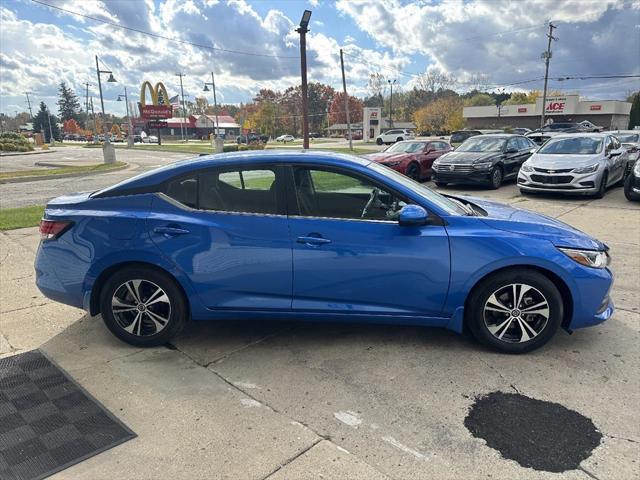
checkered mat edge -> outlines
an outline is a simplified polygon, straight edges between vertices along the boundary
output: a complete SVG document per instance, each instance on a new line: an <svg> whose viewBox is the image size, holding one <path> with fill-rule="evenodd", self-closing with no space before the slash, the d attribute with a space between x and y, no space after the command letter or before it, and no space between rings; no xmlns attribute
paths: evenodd
<svg viewBox="0 0 640 480"><path fill-rule="evenodd" d="M42 479L135 437L134 433L88 393L63 370L38 350L0 359L0 480L29 480Z"/></svg>

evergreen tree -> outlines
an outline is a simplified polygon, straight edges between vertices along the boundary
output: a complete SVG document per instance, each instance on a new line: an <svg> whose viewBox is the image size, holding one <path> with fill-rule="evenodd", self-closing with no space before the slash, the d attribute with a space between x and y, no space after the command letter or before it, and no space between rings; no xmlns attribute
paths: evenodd
<svg viewBox="0 0 640 480"><path fill-rule="evenodd" d="M40 108L33 120L34 133L44 132L45 143L49 143L51 138L50 133L50 125L51 127L51 131L55 140L60 140L60 132L57 124L58 120L54 115L51 115L45 103L41 101Z"/></svg>
<svg viewBox="0 0 640 480"><path fill-rule="evenodd" d="M640 126L640 91L634 94L633 97L630 113L628 129L632 129L636 126Z"/></svg>
<svg viewBox="0 0 640 480"><path fill-rule="evenodd" d="M60 83L59 92L59 98L58 103L60 116L63 122L71 119L79 121L81 116L80 104L77 97L71 88L68 87L64 81Z"/></svg>

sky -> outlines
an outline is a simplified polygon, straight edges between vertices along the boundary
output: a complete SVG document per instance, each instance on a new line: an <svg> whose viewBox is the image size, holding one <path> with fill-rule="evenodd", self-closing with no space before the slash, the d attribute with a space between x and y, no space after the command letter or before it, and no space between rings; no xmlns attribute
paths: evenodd
<svg viewBox="0 0 640 480"><path fill-rule="evenodd" d="M102 83L106 112L124 115L126 102L115 102L126 86L130 101L138 101L143 80L165 83L171 97L179 92L178 72L182 72L186 100L205 95L213 103L211 92L203 92L204 82L210 82L214 70L219 104L247 102L262 88L282 89L300 83L299 35L295 31L305 8L313 11L307 36L308 80L326 83L341 90L339 50L344 49L348 93L363 97L368 94L367 81L372 72L398 82L394 89L411 90L419 74L436 69L453 74L459 81L454 88L461 92L469 88L470 79L481 77L498 92L541 88L544 65L540 55L546 49L549 20L557 26L550 69L550 77L602 74L640 74L640 0L627 0L274 0L41 0L46 3L77 14L57 10L31 0L0 0L0 112L14 115L16 111L26 111L26 92L30 91L32 104L44 101L56 113L57 88L63 80L84 100L86 82L97 109L99 103L95 59L98 54L101 69L112 71L117 83ZM625 99L631 91L640 89L640 78L550 81L550 88L583 95L590 99ZM117 27L139 30L190 43L180 43Z"/></svg>

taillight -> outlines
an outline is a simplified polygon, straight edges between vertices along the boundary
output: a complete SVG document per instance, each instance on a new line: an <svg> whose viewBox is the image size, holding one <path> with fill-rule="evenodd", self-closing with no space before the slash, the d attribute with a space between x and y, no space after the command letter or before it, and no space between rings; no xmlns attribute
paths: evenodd
<svg viewBox="0 0 640 480"><path fill-rule="evenodd" d="M73 222L67 221L61 221L42 219L40 223L39 232L40 230L41 240L47 240L56 239L72 226Z"/></svg>

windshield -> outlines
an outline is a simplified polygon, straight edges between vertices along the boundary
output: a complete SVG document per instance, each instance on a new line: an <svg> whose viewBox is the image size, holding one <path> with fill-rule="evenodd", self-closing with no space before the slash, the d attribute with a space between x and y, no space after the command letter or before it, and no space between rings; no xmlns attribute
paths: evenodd
<svg viewBox="0 0 640 480"><path fill-rule="evenodd" d="M615 135L621 143L636 143L640 141L640 134L615 134Z"/></svg>
<svg viewBox="0 0 640 480"><path fill-rule="evenodd" d="M600 153L602 150L603 139L596 137L572 137L570 138L552 139L543 146L538 152L541 154L578 154L591 155Z"/></svg>
<svg viewBox="0 0 640 480"><path fill-rule="evenodd" d="M398 142L393 145L386 150L386 152L395 153L415 153L421 151L425 145L424 143L420 142Z"/></svg>
<svg viewBox="0 0 640 480"><path fill-rule="evenodd" d="M401 174L390 168L378 163L371 162L368 167L392 179L398 183L409 188L424 199L436 205L444 210L449 214L454 215L464 215L468 214L467 210L462 206L456 202L446 197L415 181L406 176Z"/></svg>
<svg viewBox="0 0 640 480"><path fill-rule="evenodd" d="M503 150L506 140L503 138L499 138L483 136L476 136L465 141L456 151L461 152L494 152Z"/></svg>
<svg viewBox="0 0 640 480"><path fill-rule="evenodd" d="M451 135L450 141L453 142L461 142L468 138L473 136L478 135L478 133L472 132L456 132Z"/></svg>

